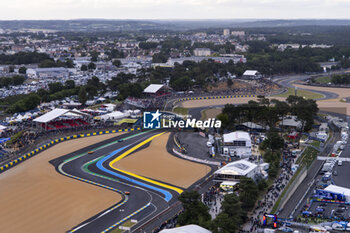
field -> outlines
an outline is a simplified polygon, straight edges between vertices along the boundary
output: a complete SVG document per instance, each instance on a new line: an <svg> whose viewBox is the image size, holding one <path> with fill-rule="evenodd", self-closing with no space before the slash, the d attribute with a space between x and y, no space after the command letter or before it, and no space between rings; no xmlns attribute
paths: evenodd
<svg viewBox="0 0 350 233"><path fill-rule="evenodd" d="M326 84L330 82L331 82L331 77L327 76L322 76L324 77L319 77L314 79L316 83L322 84Z"/></svg>
<svg viewBox="0 0 350 233"><path fill-rule="evenodd" d="M321 94L315 93L310 91L299 89L297 91L297 96L301 96L306 98L309 99L317 99L325 97ZM293 88L289 88L287 92L278 95L274 95L277 97L287 97L291 95L295 95L295 89Z"/></svg>
<svg viewBox="0 0 350 233"><path fill-rule="evenodd" d="M49 163L50 160L57 158L96 143L116 136L118 134L107 134L105 135L76 139L58 144L44 151L27 161L7 171L0 176L0 204L2 208L0 209L1 232L12 233L24 232L31 233L43 232L58 233L65 232L75 226L89 218L115 204L121 200L121 196L117 193L63 176L56 171L54 166Z"/></svg>
<svg viewBox="0 0 350 233"><path fill-rule="evenodd" d="M181 115L188 115L188 109L180 107L175 107L173 110L174 113Z"/></svg>
<svg viewBox="0 0 350 233"><path fill-rule="evenodd" d="M201 113L202 116L201 119L204 120L211 118L216 118L216 116L220 114L222 112L222 108L212 108L204 110Z"/></svg>
<svg viewBox="0 0 350 233"><path fill-rule="evenodd" d="M316 90L331 92L336 94L339 95L338 99L347 98L345 97L350 97L350 88L338 88L326 87L310 86L298 84L294 84L294 86L302 88L304 88L312 90Z"/></svg>

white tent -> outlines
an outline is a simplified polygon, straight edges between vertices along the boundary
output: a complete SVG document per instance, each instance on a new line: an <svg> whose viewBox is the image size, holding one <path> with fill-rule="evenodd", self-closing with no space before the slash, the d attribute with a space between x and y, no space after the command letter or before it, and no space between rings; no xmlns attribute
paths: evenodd
<svg viewBox="0 0 350 233"><path fill-rule="evenodd" d="M258 71L256 70L246 70L243 74L243 76L254 76L258 74Z"/></svg>
<svg viewBox="0 0 350 233"><path fill-rule="evenodd" d="M153 94L160 90L164 85L160 84L150 84L149 86L145 88L143 92L145 93L149 93Z"/></svg>
<svg viewBox="0 0 350 233"><path fill-rule="evenodd" d="M70 114L75 114L81 116L91 116L87 114L75 109L72 110L64 109L57 108L33 120L35 122L42 123L46 123L56 119L57 118L61 116L66 116Z"/></svg>
<svg viewBox="0 0 350 233"><path fill-rule="evenodd" d="M343 187L334 185L330 185L328 186L323 190L334 193L343 194L346 198L346 199L349 203L350 199L350 189Z"/></svg>
<svg viewBox="0 0 350 233"><path fill-rule="evenodd" d="M23 120L23 116L20 114L16 117L15 121L18 122L22 122Z"/></svg>
<svg viewBox="0 0 350 233"><path fill-rule="evenodd" d="M6 129L8 127L1 125L0 126L0 131Z"/></svg>
<svg viewBox="0 0 350 233"><path fill-rule="evenodd" d="M212 232L208 230L197 225L196 225L190 224L192 225L188 225L180 227L170 229L166 229L159 232L161 233L210 233Z"/></svg>
<svg viewBox="0 0 350 233"><path fill-rule="evenodd" d="M118 120L123 118L127 116L127 115L119 111L115 111L104 115L101 115L99 118L102 120Z"/></svg>

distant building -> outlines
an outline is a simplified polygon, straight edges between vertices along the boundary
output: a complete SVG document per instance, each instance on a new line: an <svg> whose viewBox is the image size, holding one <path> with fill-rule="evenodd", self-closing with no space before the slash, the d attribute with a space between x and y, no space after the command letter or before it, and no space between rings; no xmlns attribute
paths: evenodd
<svg viewBox="0 0 350 233"><path fill-rule="evenodd" d="M69 76L69 71L67 68L61 67L54 67L52 68L41 68L31 69L27 69L26 74L31 78L43 79L50 78L68 78Z"/></svg>
<svg viewBox="0 0 350 233"><path fill-rule="evenodd" d="M211 50L208 48L197 48L195 49L194 50L194 56L210 56L211 54Z"/></svg>
<svg viewBox="0 0 350 233"><path fill-rule="evenodd" d="M216 61L214 62L223 63L228 63L229 61L233 61L234 64L241 62L244 63L246 62L246 58L242 55L234 54L236 55L230 54L233 56L225 56L228 54L223 54L223 55L219 57L205 56L196 56L177 58L170 58L166 64L170 66L174 66L175 62L176 63L182 64L185 61L193 61L198 63L204 60L208 60L210 59Z"/></svg>
<svg viewBox="0 0 350 233"><path fill-rule="evenodd" d="M223 135L223 139L222 154L226 156L243 158L250 157L252 153L251 146L252 148L251 139L249 133L242 131L236 131L231 133L225 134Z"/></svg>
<svg viewBox="0 0 350 233"><path fill-rule="evenodd" d="M258 79L262 78L262 75L256 70L247 70L243 73L242 78L251 79Z"/></svg>
<svg viewBox="0 0 350 233"><path fill-rule="evenodd" d="M223 31L223 35L226 36L228 36L230 33L230 29L224 29Z"/></svg>
<svg viewBox="0 0 350 233"><path fill-rule="evenodd" d="M245 31L232 31L231 34L233 36L241 37L245 36Z"/></svg>

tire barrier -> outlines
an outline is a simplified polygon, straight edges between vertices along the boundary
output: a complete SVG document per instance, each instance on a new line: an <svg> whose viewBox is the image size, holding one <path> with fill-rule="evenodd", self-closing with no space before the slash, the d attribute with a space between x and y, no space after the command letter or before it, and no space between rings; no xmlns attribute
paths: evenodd
<svg viewBox="0 0 350 233"><path fill-rule="evenodd" d="M236 98L243 98L252 97L256 97L256 95L227 95L223 96L214 96L198 97L192 97L182 98L178 100L178 102L192 100L202 100L215 99L219 99Z"/></svg>
<svg viewBox="0 0 350 233"><path fill-rule="evenodd" d="M51 141L31 151L12 161L7 163L4 165L0 167L0 173L1 173L9 169L26 160L49 148L61 142L73 139L81 138L100 135L107 134L123 132L129 132L141 130L141 128L132 128L128 129L112 130L105 131L101 131L92 133L80 134L69 136L59 138Z"/></svg>
<svg viewBox="0 0 350 233"><path fill-rule="evenodd" d="M178 140L177 137L177 135L174 135L173 140L175 144L176 145L178 150L182 153L188 154L187 153L187 151L185 147L181 146L181 145Z"/></svg>
<svg viewBox="0 0 350 233"><path fill-rule="evenodd" d="M218 166L221 166L222 165L221 162L210 161L197 158L196 158L189 156L183 154L179 152L173 148L173 152L177 155L184 159L191 161L192 161L203 164Z"/></svg>

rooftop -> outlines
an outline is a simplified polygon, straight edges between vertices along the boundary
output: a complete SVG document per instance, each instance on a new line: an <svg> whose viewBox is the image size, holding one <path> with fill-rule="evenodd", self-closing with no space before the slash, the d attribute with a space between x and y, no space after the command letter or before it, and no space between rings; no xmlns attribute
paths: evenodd
<svg viewBox="0 0 350 233"><path fill-rule="evenodd" d="M257 165L246 160L240 160L228 164L216 171L215 174L235 175L238 175L245 176L248 174L257 167Z"/></svg>
<svg viewBox="0 0 350 233"><path fill-rule="evenodd" d="M153 94L160 90L163 86L164 88L164 85L162 84L151 84L146 88L145 88L143 92L146 93L151 93Z"/></svg>
<svg viewBox="0 0 350 233"><path fill-rule="evenodd" d="M224 143L231 142L238 140L249 140L249 141L251 140L250 137L249 133L244 131L236 131L231 133L225 134L223 136L223 141Z"/></svg>

